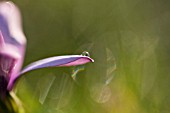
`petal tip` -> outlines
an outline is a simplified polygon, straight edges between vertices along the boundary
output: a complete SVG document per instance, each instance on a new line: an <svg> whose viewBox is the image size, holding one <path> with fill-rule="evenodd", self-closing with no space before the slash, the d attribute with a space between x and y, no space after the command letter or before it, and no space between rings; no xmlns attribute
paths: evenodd
<svg viewBox="0 0 170 113"><path fill-rule="evenodd" d="M94 59L91 59L91 62L94 63Z"/></svg>
<svg viewBox="0 0 170 113"><path fill-rule="evenodd" d="M94 59L93 59L89 57L87 57L90 61L90 62L94 63Z"/></svg>

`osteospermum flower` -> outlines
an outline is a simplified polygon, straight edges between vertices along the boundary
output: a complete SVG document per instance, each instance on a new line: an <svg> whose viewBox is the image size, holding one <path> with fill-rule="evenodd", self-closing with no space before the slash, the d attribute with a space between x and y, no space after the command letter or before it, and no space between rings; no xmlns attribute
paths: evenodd
<svg viewBox="0 0 170 113"><path fill-rule="evenodd" d="M19 10L12 2L0 2L0 94L1 100L5 99L6 95L11 91L14 85L16 80L23 74L29 71L41 68L49 67L62 66L72 66L81 65L89 62L93 62L93 58L92 60L89 56L81 55L57 56L37 61L33 63L32 63L22 70L21 69L23 63L25 50L26 43L26 39L24 34L22 30L21 22L21 18Z"/></svg>

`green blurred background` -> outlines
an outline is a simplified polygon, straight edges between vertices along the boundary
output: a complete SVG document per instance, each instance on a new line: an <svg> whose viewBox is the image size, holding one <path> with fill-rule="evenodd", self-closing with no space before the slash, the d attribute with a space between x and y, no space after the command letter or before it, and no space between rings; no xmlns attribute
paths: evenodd
<svg viewBox="0 0 170 113"><path fill-rule="evenodd" d="M168 0L12 0L21 10L23 18L23 26L28 42L26 55L24 65L25 66L33 61L43 58L56 55L80 54L84 51L88 51L93 59L95 60L95 63L90 63L82 67L65 67L45 69L36 70L28 73L19 80L15 90L18 96L22 101L27 113L169 113L170 111L170 54L170 1ZM78 68L83 68L84 70L79 72L75 81L70 77Z"/></svg>

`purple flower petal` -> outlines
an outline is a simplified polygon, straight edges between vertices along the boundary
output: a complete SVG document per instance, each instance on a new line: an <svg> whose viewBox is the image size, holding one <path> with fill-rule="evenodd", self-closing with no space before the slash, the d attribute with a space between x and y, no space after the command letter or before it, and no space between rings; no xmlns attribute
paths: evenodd
<svg viewBox="0 0 170 113"><path fill-rule="evenodd" d="M69 55L67 56L60 56L52 57L37 61L33 63L32 63L22 70L21 73L14 77L10 79L10 81L8 85L8 90L11 90L15 81L20 75L32 70L43 68L50 67L69 66L73 66L80 65L90 62L94 62L94 60L87 56L79 55Z"/></svg>
<svg viewBox="0 0 170 113"><path fill-rule="evenodd" d="M6 73L6 75L4 75L8 82L12 77L18 76L17 75L21 68L23 62L24 56L25 51L26 39L23 33L21 25L21 18L19 10L12 2L0 2L0 57L2 62L0 62L0 70L4 71L0 73L1 74ZM8 69L8 74L7 72Z"/></svg>
<svg viewBox="0 0 170 113"><path fill-rule="evenodd" d="M4 41L1 31L0 33L0 47L1 49L4 45Z"/></svg>
<svg viewBox="0 0 170 113"><path fill-rule="evenodd" d="M93 58L92 60L90 57L79 55L70 55L66 56L59 56L48 58L34 62L35 63L32 63L22 70L24 71L21 71L21 74L25 73L29 71L41 68L49 67L64 66L72 66L81 65L89 62L93 62Z"/></svg>
<svg viewBox="0 0 170 113"><path fill-rule="evenodd" d="M5 43L7 43L17 46L21 47L20 46L24 44L25 44L26 40L26 39L22 31L21 18L20 12L18 8L11 2L0 2L0 27L1 33L4 38Z"/></svg>

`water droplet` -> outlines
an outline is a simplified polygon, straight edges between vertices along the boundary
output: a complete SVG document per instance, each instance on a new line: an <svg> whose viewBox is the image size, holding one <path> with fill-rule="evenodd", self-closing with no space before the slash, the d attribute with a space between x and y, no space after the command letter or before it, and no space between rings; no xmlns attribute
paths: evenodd
<svg viewBox="0 0 170 113"><path fill-rule="evenodd" d="M89 52L85 51L82 53L82 56L86 56L90 57L90 56Z"/></svg>

